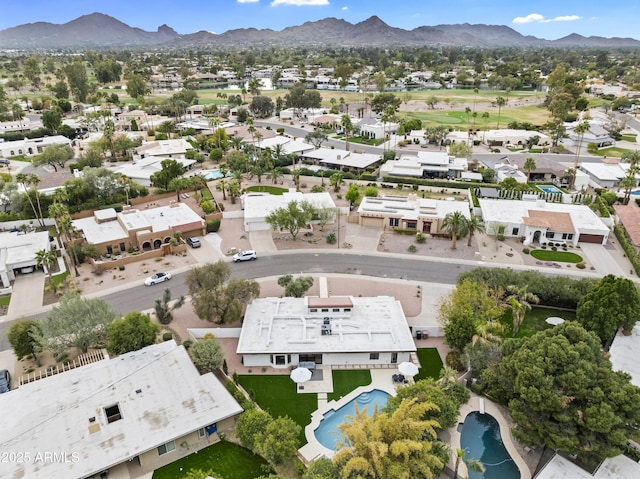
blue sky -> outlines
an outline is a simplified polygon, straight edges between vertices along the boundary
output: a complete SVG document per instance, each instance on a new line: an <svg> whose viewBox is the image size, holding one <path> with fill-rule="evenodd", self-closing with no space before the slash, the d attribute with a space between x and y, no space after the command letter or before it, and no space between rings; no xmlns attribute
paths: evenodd
<svg viewBox="0 0 640 479"><path fill-rule="evenodd" d="M424 25L460 23L484 23L510 26L524 35L533 35L541 38L556 39L572 33L610 37L614 36L640 38L637 23L640 18L640 0L533 0L525 3L517 0L314 0L113 0L0 0L0 29L38 21L65 23L82 15L97 12L108 14L131 26L154 32L161 24L167 24L179 33L192 33L203 29L218 33L236 28L253 27L280 30L286 27L329 17L342 18L352 23L362 21L376 14L389 25L409 29Z"/></svg>

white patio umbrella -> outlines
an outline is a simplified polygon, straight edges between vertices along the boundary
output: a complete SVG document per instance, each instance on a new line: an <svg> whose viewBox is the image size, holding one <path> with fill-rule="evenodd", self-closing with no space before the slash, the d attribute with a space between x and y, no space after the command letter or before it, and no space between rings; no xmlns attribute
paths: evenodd
<svg viewBox="0 0 640 479"><path fill-rule="evenodd" d="M307 368L302 367L298 367L291 371L290 377L294 382L299 384L304 383L310 380L312 376L312 371Z"/></svg>
<svg viewBox="0 0 640 479"><path fill-rule="evenodd" d="M414 363L410 362L403 362L399 364L398 369L400 373L406 376L410 376L412 377L418 374L419 370L419 369Z"/></svg>
<svg viewBox="0 0 640 479"><path fill-rule="evenodd" d="M565 320L559 317L549 317L544 321L547 323L551 325L557 325L562 324Z"/></svg>

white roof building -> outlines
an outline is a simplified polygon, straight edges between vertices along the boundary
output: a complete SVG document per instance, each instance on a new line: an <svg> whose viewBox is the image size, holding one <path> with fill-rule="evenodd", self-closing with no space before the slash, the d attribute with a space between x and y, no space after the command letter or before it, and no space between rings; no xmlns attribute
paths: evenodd
<svg viewBox="0 0 640 479"><path fill-rule="evenodd" d="M528 178L526 174L520 170L518 166L514 164L508 163L497 163L494 167L496 182L499 183L507 178L511 178L515 179L519 183L525 184L528 182Z"/></svg>
<svg viewBox="0 0 640 479"><path fill-rule="evenodd" d="M162 170L162 161L169 159L176 161L183 166L186 170L190 170L196 162L195 160L182 158L170 158L155 156L143 157L116 167L113 171L119 173L144 186L152 186L151 177L153 174Z"/></svg>
<svg viewBox="0 0 640 479"><path fill-rule="evenodd" d="M593 475L573 463L560 455L556 454L543 468L535 477L535 479L625 479L640 477L640 464L625 456L621 455L611 458L606 458L594 473Z"/></svg>
<svg viewBox="0 0 640 479"><path fill-rule="evenodd" d="M529 195L528 200L511 200L479 199L480 206L486 230L490 234L497 234L499 228L504 227L504 237L524 237L524 244L558 242L576 246L579 242L606 244L610 231L606 224L587 206L582 205L558 203L551 203L538 199L536 195Z"/></svg>
<svg viewBox="0 0 640 479"><path fill-rule="evenodd" d="M36 256L37 251L50 249L49 232L44 230L43 232L31 232L25 234L21 232L9 232L0 234L0 278L4 287L9 287L11 283L15 278L15 271L24 268L34 267L37 263Z"/></svg>
<svg viewBox="0 0 640 479"><path fill-rule="evenodd" d="M273 137L262 139L257 145L258 148L263 149L268 148L273 149L280 144L284 154L302 154L306 152L314 150L314 146L302 140L290 138L291 137L277 135Z"/></svg>
<svg viewBox="0 0 640 479"><path fill-rule="evenodd" d="M395 134L399 126L399 123L391 122L387 122L377 121L376 123L368 124L361 124L360 129L361 133L371 138L380 139L385 138L386 135Z"/></svg>
<svg viewBox="0 0 640 479"><path fill-rule="evenodd" d="M4 463L0 470L0 478L83 478L100 473L119 464L134 461L146 472L198 450L217 438L215 431L233 427L233 418L243 410L212 373L200 375L192 363L186 350L171 340L111 359L106 359L26 384L0 396L0 431L0 449L24 454L23 459ZM63 458L54 460L39 456L47 452Z"/></svg>
<svg viewBox="0 0 640 479"><path fill-rule="evenodd" d="M310 203L318 209L337 208L329 192L313 193L304 193L295 191L295 189L291 189L281 195L273 195L253 192L246 194L241 197L244 211L244 223L245 231L249 231L270 230L271 228L266 221L267 216L279 208L285 208L290 202L294 201L299 203L306 201Z"/></svg>
<svg viewBox="0 0 640 479"><path fill-rule="evenodd" d="M531 137L537 136L539 138L538 145L551 144L551 138L544 133L533 130L509 129L500 129L498 130L488 130L477 134L476 139L481 136L486 144L515 145L526 145Z"/></svg>
<svg viewBox="0 0 640 479"><path fill-rule="evenodd" d="M22 156L31 157L42 153L45 148L52 145L67 145L71 146L71 141L69 138L59 135L46 137L5 142L0 142L0 157L11 158L17 156Z"/></svg>
<svg viewBox="0 0 640 479"><path fill-rule="evenodd" d="M623 332L618 332L610 348L610 359L613 371L621 371L627 373L631 376L631 383L640 388L640 365L638 362L638 354L640 350L640 322L634 326L629 337L621 333Z"/></svg>
<svg viewBox="0 0 640 479"><path fill-rule="evenodd" d="M628 163L620 163L616 160L611 162L582 162L579 168L588 175L590 180L600 187L605 188L612 188L617 187L620 181L627 176L629 165ZM640 175L636 174L636 180L640 180Z"/></svg>
<svg viewBox="0 0 640 479"><path fill-rule="evenodd" d="M416 348L400 302L394 298L386 296L370 297L337 296L333 297L277 298L257 298L247 307L236 353L243 355L243 365L248 366L261 366L286 367L308 361L318 364L390 364L409 360L410 355Z"/></svg>
<svg viewBox="0 0 640 479"><path fill-rule="evenodd" d="M393 160L385 162L380 168L380 176L406 176L436 178L456 178L460 177L462 172L467 170L468 166L468 162L466 158L456 158L451 156L445 151L434 152L426 151L419 151L416 153L410 153L402 154L399 160Z"/></svg>
<svg viewBox="0 0 640 479"><path fill-rule="evenodd" d="M136 148L136 153L142 158L153 156L158 157L167 157L175 159L178 158L183 158L187 150L193 149L192 145L181 137L180 139L157 140L142 145Z"/></svg>

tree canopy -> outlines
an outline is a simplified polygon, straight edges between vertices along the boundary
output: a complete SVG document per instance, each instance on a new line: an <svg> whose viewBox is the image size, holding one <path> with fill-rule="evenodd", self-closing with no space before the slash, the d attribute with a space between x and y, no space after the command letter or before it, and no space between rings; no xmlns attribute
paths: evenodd
<svg viewBox="0 0 640 479"><path fill-rule="evenodd" d="M600 460L620 454L630 437L637 437L640 420L640 388L631 385L629 375L611 371L611 364L602 352L599 338L575 322L566 322L521 340L509 340L502 346L502 360L494 367L485 369L481 377L487 388L487 393L508 404L517 427L513 430L516 437L526 443L533 445L543 444L571 455L580 454Z"/></svg>
<svg viewBox="0 0 640 479"><path fill-rule="evenodd" d="M107 327L107 335L108 339L107 348L110 354L118 355L138 350L155 343L156 337L160 329L159 326L151 321L149 315L135 311L126 314L126 315L111 322Z"/></svg>
<svg viewBox="0 0 640 479"><path fill-rule="evenodd" d="M218 341L210 333L201 340L195 342L189 350L189 353L193 362L200 371L205 372L214 372L218 370L222 367L224 359L224 353Z"/></svg>
<svg viewBox="0 0 640 479"><path fill-rule="evenodd" d="M276 209L267 216L265 220L273 230L279 229L288 230L294 240L301 229L307 226L313 218L315 211L315 207L307 201L290 201L286 207Z"/></svg>
<svg viewBox="0 0 640 479"><path fill-rule="evenodd" d="M283 296L300 298L304 296L306 292L310 289L314 282L313 278L310 276L299 276L294 278L291 274L279 277L277 281L278 285L285 288Z"/></svg>

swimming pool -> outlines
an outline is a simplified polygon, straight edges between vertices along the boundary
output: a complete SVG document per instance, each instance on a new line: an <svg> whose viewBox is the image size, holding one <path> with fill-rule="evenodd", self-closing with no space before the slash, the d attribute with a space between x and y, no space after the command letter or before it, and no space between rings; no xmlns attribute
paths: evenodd
<svg viewBox="0 0 640 479"><path fill-rule="evenodd" d="M561 193L563 192L555 186L551 185L536 185L538 189L546 193L554 194Z"/></svg>
<svg viewBox="0 0 640 479"><path fill-rule="evenodd" d="M485 465L485 473L469 471L469 479L490 479L494 478L507 479L520 479L521 475L517 466L507 451L502 440L498 423L494 417L488 414L482 414L478 412L472 412L466 417L462 426L460 443L462 449L466 451L466 458L479 460Z"/></svg>
<svg viewBox="0 0 640 479"><path fill-rule="evenodd" d="M339 425L349 420L347 416L355 417L355 405L356 403L360 412L366 407L367 414L372 415L377 405L380 411L386 404L391 395L381 390L375 389L371 391L362 393L353 400L336 410L330 410L325 413L319 425L314 432L316 439L325 447L329 449L335 450L337 443L341 440L342 435L339 429Z"/></svg>
<svg viewBox="0 0 640 479"><path fill-rule="evenodd" d="M215 169L207 172L206 174L202 175L206 180L213 180L221 178L225 177L224 176L219 170Z"/></svg>

